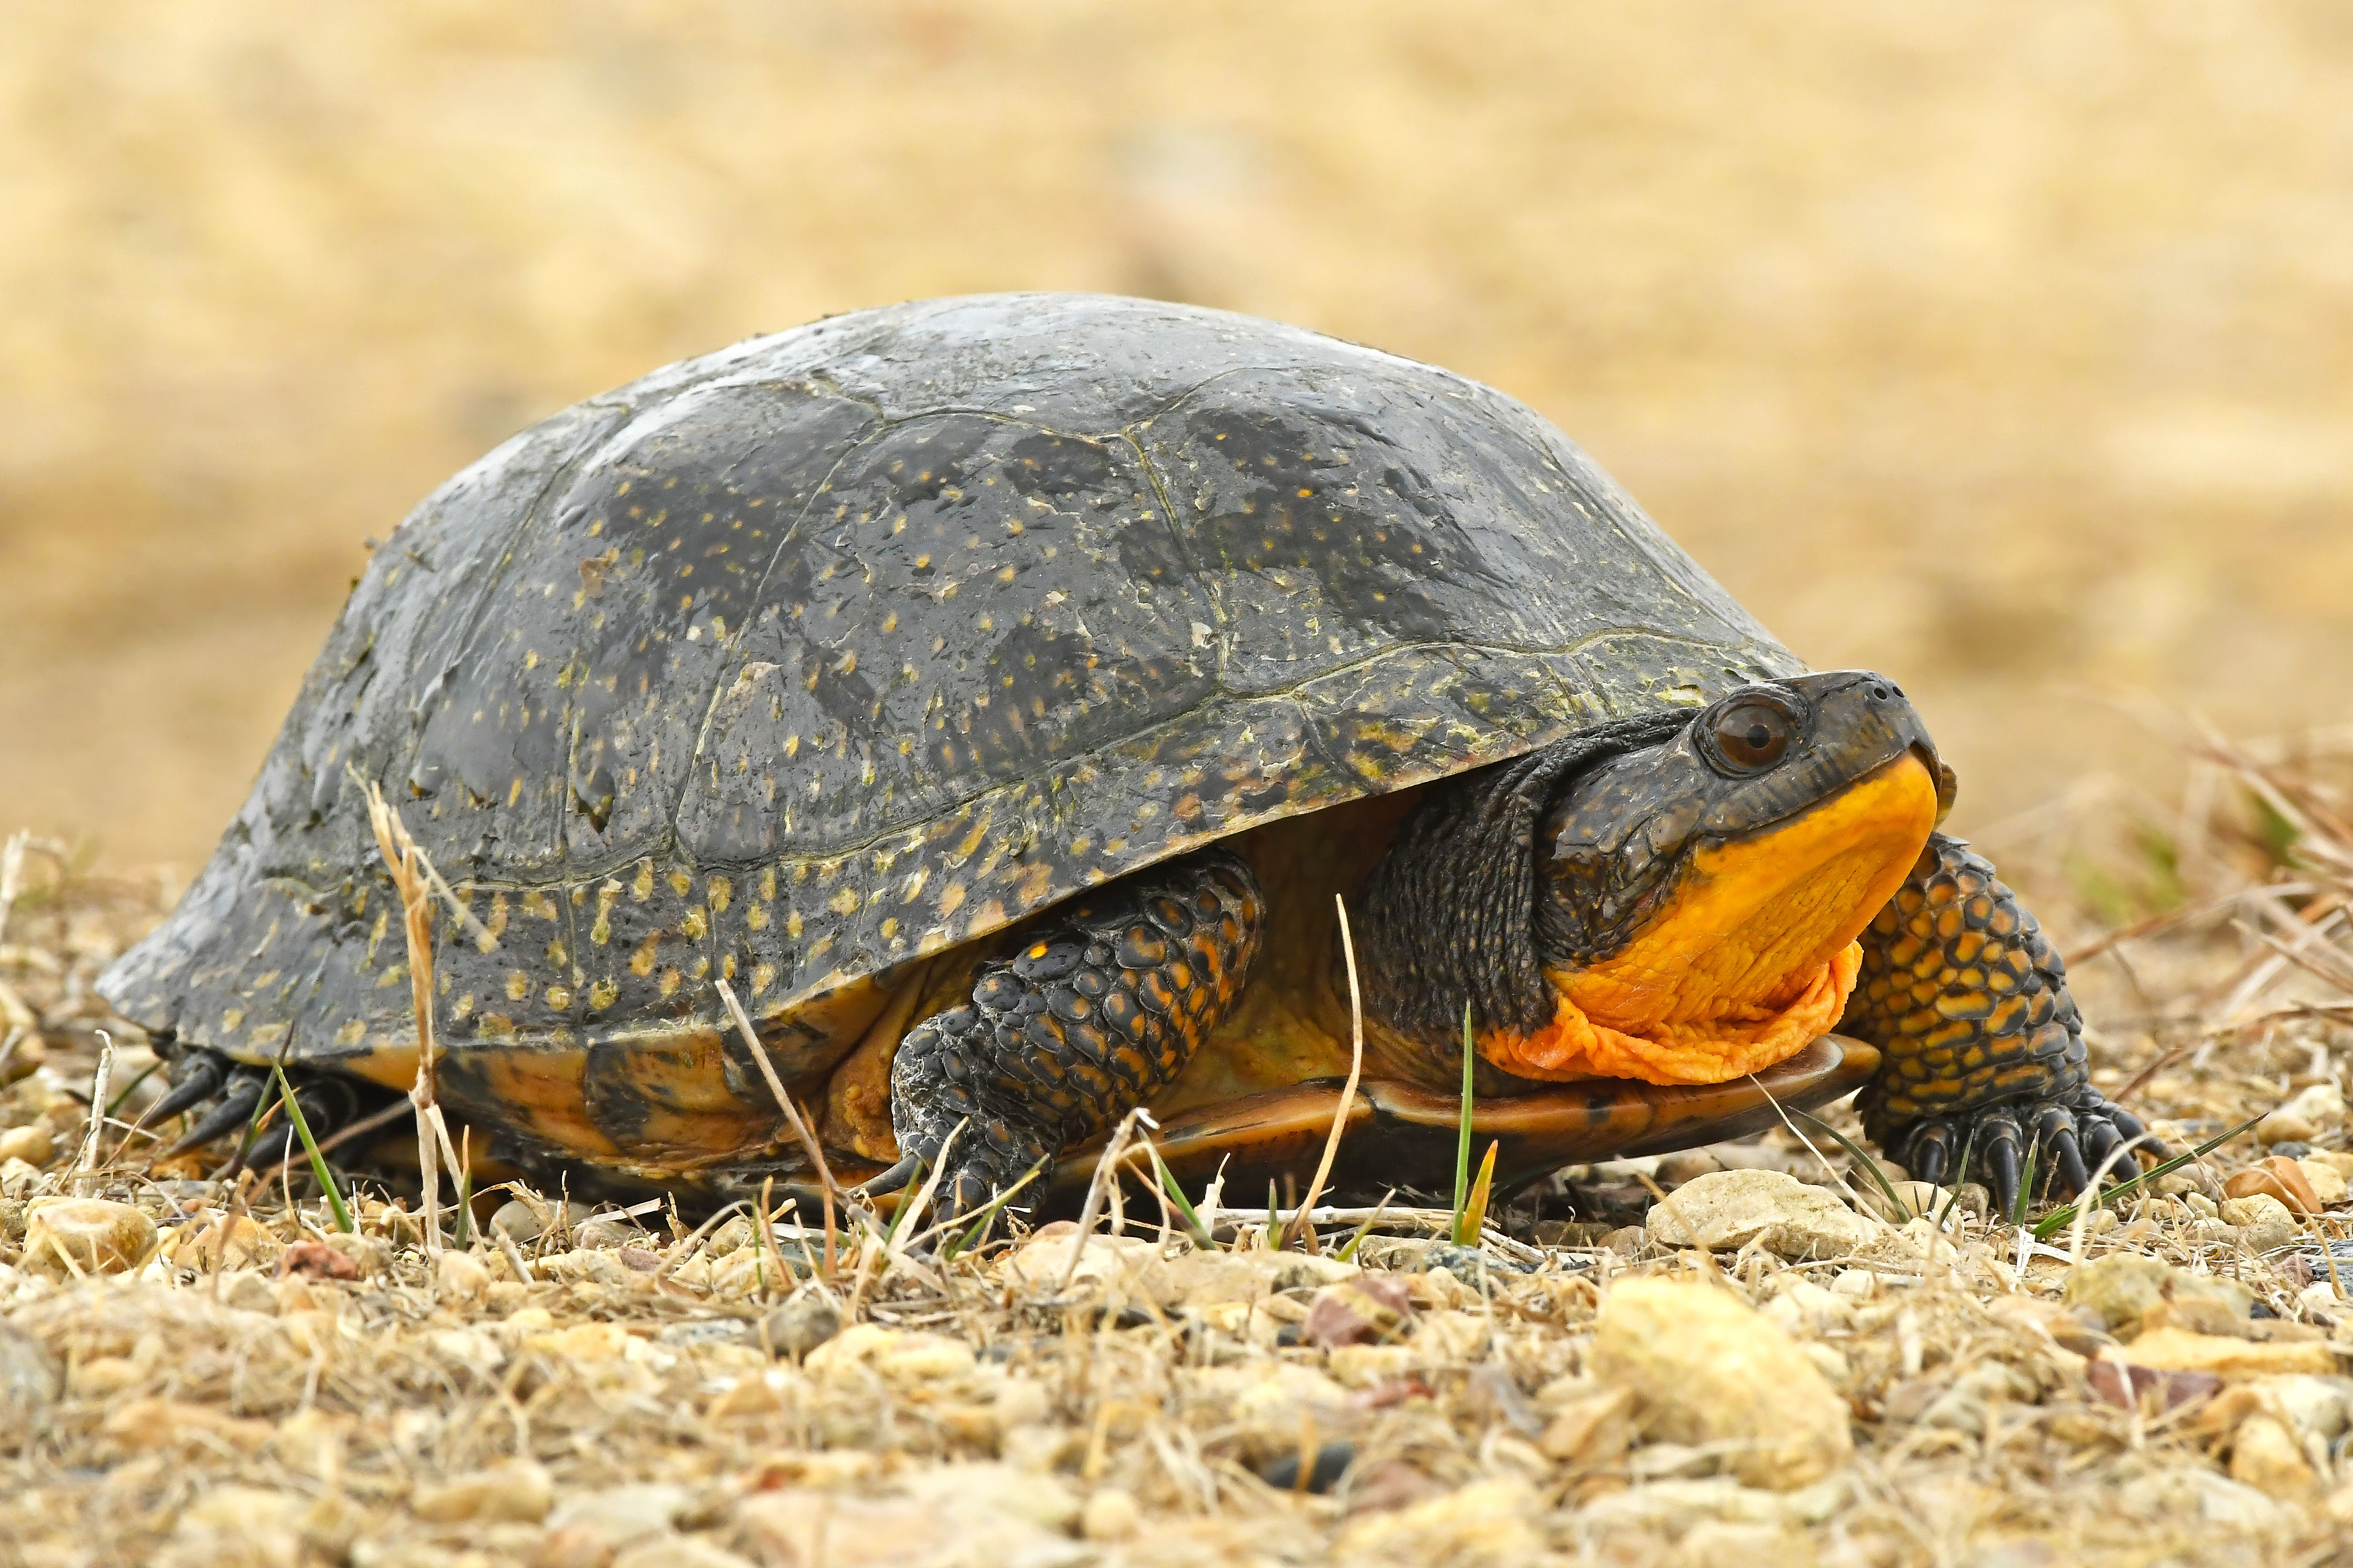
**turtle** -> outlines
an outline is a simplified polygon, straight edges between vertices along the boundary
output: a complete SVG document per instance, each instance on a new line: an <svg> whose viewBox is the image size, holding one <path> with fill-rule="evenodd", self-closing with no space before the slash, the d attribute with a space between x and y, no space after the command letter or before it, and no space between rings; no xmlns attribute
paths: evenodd
<svg viewBox="0 0 2353 1568"><path fill-rule="evenodd" d="M1900 686L1876 672L1809 670L1557 429L1501 392L1440 369L1288 325L1166 301L1034 292L936 300L849 313L678 363L534 425L443 484L372 554L239 812L172 914L107 971L99 989L172 1063L154 1117L189 1116L183 1150L249 1129L272 1069L284 1068L314 1129L340 1128L416 1078L418 1037L399 902L373 838L365 789L379 784L440 877L430 959L438 1099L519 1169L705 1196L811 1179L771 1080L794 1100L836 1178L881 1194L934 1170L946 1204L969 1212L1040 1167L1065 1192L1118 1124L1142 1109L1176 1174L1299 1175L1339 1121L1341 1180L1365 1188L1435 1182L1452 1163L1465 1086L1506 1190L1575 1162L1712 1142L1857 1089L1863 1129L1891 1159L1929 1182L1981 1174L2009 1213L2027 1168L2071 1194L2157 1141L2094 1088L2063 962L1988 860L1941 828L1957 781ZM283 1159L290 1133L269 1128L245 1157Z"/></svg>

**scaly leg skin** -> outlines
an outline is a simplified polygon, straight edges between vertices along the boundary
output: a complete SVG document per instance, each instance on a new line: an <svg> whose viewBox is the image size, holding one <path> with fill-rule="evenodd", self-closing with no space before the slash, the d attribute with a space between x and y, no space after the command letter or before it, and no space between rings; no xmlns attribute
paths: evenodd
<svg viewBox="0 0 2353 1568"><path fill-rule="evenodd" d="M906 1177L915 1160L934 1163L952 1130L966 1122L953 1149L943 1197L952 1212L969 1212L1016 1181L1036 1162L1103 1131L1172 1081L1234 1002L1259 944L1265 910L1250 868L1229 851L1212 849L1173 860L1080 896L1040 915L1011 952L979 967L969 1002L923 1020L905 1035L892 1066L892 1121L903 1161L869 1186L874 1192Z"/></svg>
<svg viewBox="0 0 2353 1568"><path fill-rule="evenodd" d="M2131 1114L2107 1102L2091 1084L2080 1015L2066 987L2064 964L2014 893L1996 878L1992 865L1958 839L1934 833L1907 881L1865 931L1862 971L1839 1029L1880 1047L1886 1059L1858 1101L1867 1135L1917 1178L1933 1183L1983 1173L2001 1215L2013 1213L2029 1151L2049 1185L2077 1195L2121 1145L2163 1156L2164 1148ZM2126 1154L2109 1171L2136 1169Z"/></svg>
<svg viewBox="0 0 2353 1568"><path fill-rule="evenodd" d="M210 1106L164 1154L168 1158L244 1131L264 1097L276 1098L269 1068L235 1061L218 1052L200 1047L185 1051L172 1065L169 1089L142 1116L142 1124L159 1122L201 1106ZM357 1118L361 1099L353 1083L336 1076L306 1074L298 1068L289 1071L296 1100L315 1140L322 1142ZM243 1163L250 1169L267 1171L287 1158L298 1137L290 1120L281 1114L258 1134Z"/></svg>

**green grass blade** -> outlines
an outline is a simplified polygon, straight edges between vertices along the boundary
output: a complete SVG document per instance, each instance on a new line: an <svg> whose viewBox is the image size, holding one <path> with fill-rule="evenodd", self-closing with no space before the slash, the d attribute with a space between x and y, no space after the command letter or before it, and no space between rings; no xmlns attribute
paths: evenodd
<svg viewBox="0 0 2353 1568"><path fill-rule="evenodd" d="M273 1073L283 1106L307 1154L313 1174L325 1194L339 1230L346 1234L356 1234L355 1224L331 1174L281 1067L273 1065Z"/></svg>
<svg viewBox="0 0 2353 1568"><path fill-rule="evenodd" d="M1790 1110L1788 1114L1801 1120L1831 1138L1847 1151L1859 1166L1870 1173L1896 1214L1906 1223L1916 1216L1896 1192L1875 1159L1844 1133L1822 1120L1803 1110Z"/></svg>
<svg viewBox="0 0 2353 1568"><path fill-rule="evenodd" d="M2191 1150L2104 1190L2092 1203L2100 1207L2117 1196L2148 1184L2202 1157L2253 1128L2263 1118L2260 1114L2220 1134ZM2041 1240L2073 1223L2083 1206L2080 1202L2052 1212L2033 1227L2032 1236Z"/></svg>
<svg viewBox="0 0 2353 1568"><path fill-rule="evenodd" d="M2019 1190L2014 1198L2010 1221L2014 1228L2021 1226L2026 1208L2031 1198L2039 1174L2041 1147L2039 1139L2030 1142Z"/></svg>
<svg viewBox="0 0 2353 1568"><path fill-rule="evenodd" d="M1493 1173L1501 1141L1493 1141L1483 1158L1463 1210L1458 1218L1455 1240L1458 1245L1475 1247L1479 1245L1491 1196Z"/></svg>
<svg viewBox="0 0 2353 1568"><path fill-rule="evenodd" d="M1355 1231L1348 1241L1335 1255L1335 1260L1345 1263L1351 1261L1359 1246L1379 1222L1395 1194L1395 1189L1388 1189L1373 1212Z"/></svg>
<svg viewBox="0 0 2353 1568"><path fill-rule="evenodd" d="M1470 1153L1473 1118L1473 1080L1475 1063L1472 1004L1466 1000L1463 1015L1462 1039L1462 1073L1456 1164L1452 1199L1452 1237L1457 1245L1461 1244L1462 1219L1470 1196Z"/></svg>
<svg viewBox="0 0 2353 1568"><path fill-rule="evenodd" d="M1160 1185L1183 1218L1195 1243L1208 1250L1218 1250L1217 1243L1201 1221L1197 1210L1186 1196L1153 1144L1146 1139L1145 1145L1151 1157Z"/></svg>

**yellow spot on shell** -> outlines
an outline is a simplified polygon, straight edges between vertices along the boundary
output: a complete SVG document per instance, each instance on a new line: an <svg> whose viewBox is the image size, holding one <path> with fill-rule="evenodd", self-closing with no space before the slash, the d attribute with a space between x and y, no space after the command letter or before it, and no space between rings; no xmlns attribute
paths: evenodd
<svg viewBox="0 0 2353 1568"><path fill-rule="evenodd" d="M494 950L509 922L510 912L507 896L502 892L495 892L492 897L490 916L482 923L482 929L476 938L476 943L480 951L486 953Z"/></svg>
<svg viewBox="0 0 2353 1568"><path fill-rule="evenodd" d="M491 1037L512 1037L516 1032L512 1017L499 1014L484 1014L478 1027L478 1033L481 1036Z"/></svg>
<svg viewBox="0 0 2353 1568"><path fill-rule="evenodd" d="M773 964L763 963L754 966L751 975L752 989L755 995L763 992L775 983L776 971Z"/></svg>
<svg viewBox="0 0 2353 1568"><path fill-rule="evenodd" d="M744 921L748 929L755 931L765 930L769 923L768 907L765 904L755 903L749 908Z"/></svg>
<svg viewBox="0 0 2353 1568"><path fill-rule="evenodd" d="M879 927L880 934L886 939L893 938L898 931L900 923L896 917L887 917Z"/></svg>
<svg viewBox="0 0 2353 1568"><path fill-rule="evenodd" d="M225 1032L234 1032L241 1026L245 1016L244 1009L239 1008L229 1008L223 1014L221 1026Z"/></svg>
<svg viewBox="0 0 2353 1568"><path fill-rule="evenodd" d="M617 983L609 979L600 979L590 987L589 1001L592 1008L601 1010L611 1006L617 998L618 990Z"/></svg>
<svg viewBox="0 0 2353 1568"><path fill-rule="evenodd" d="M522 1000L529 995L531 988L530 978L522 970L510 971L505 981L505 992L510 1000Z"/></svg>
<svg viewBox="0 0 2353 1568"><path fill-rule="evenodd" d="M859 901L857 892L846 887L838 890L828 901L827 907L837 914L849 915L857 910Z"/></svg>
<svg viewBox="0 0 2353 1568"><path fill-rule="evenodd" d="M683 869L673 869L669 876L668 880L674 894L682 898L688 895L691 887L691 879Z"/></svg>
<svg viewBox="0 0 2353 1568"><path fill-rule="evenodd" d="M364 1020L355 1018L346 1022L334 1035L334 1042L339 1046L347 1047L359 1045L364 1039L366 1032Z"/></svg>
<svg viewBox="0 0 2353 1568"><path fill-rule="evenodd" d="M545 993L545 1002L550 1008L557 1010L567 1010L571 1005L572 994L568 987L558 984L549 986Z"/></svg>
<svg viewBox="0 0 2353 1568"><path fill-rule="evenodd" d="M681 922L681 931L689 941L698 941L706 933L706 921L703 910L698 908L688 910Z"/></svg>
<svg viewBox="0 0 2353 1568"><path fill-rule="evenodd" d="M723 913L728 908L732 900L733 888L732 879L723 876L713 875L706 879L707 900L712 913Z"/></svg>
<svg viewBox="0 0 2353 1568"><path fill-rule="evenodd" d="M376 985L380 988L394 985L405 978L407 966L404 961L389 965L377 979ZM259 1038L260 1032L257 1031L256 1039Z"/></svg>
<svg viewBox="0 0 2353 1568"><path fill-rule="evenodd" d="M628 965L632 973L641 977L650 974L656 963L659 933L650 934L631 957Z"/></svg>
<svg viewBox="0 0 2353 1568"><path fill-rule="evenodd" d="M543 890L534 889L525 892L522 902L524 912L535 918L553 921L558 918L559 911L552 900L548 898Z"/></svg>
<svg viewBox="0 0 2353 1568"><path fill-rule="evenodd" d="M786 917L786 930L788 937L797 941L803 935L803 921L797 910L788 910Z"/></svg>
<svg viewBox="0 0 2353 1568"><path fill-rule="evenodd" d="M942 891L938 903L939 913L944 917L952 916L962 905L966 895L966 889L961 882L951 882Z"/></svg>
<svg viewBox="0 0 2353 1568"><path fill-rule="evenodd" d="M763 900L772 901L776 896L776 872L774 867L763 868L761 875L759 897Z"/></svg>
<svg viewBox="0 0 2353 1568"><path fill-rule="evenodd" d="M652 868L649 862L640 863L631 887L631 890L635 898L641 901L650 897L653 888Z"/></svg>
<svg viewBox="0 0 2353 1568"><path fill-rule="evenodd" d="M680 971L675 968L664 969L659 984L659 994L665 998L671 996L680 989L683 982L683 978Z"/></svg>
<svg viewBox="0 0 2353 1568"><path fill-rule="evenodd" d="M470 1016L476 1005L476 999L473 994L470 992L459 996L452 1007L453 1016L463 1021Z"/></svg>

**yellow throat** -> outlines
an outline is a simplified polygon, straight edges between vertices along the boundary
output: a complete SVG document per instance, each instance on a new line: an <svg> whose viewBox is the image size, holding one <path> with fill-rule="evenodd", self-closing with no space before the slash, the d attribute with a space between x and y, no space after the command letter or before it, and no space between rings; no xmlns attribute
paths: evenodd
<svg viewBox="0 0 2353 1568"><path fill-rule="evenodd" d="M1723 1082L1772 1065L1796 1053L1837 1025L1861 966L1858 936L1899 888L1926 842L1937 812L1936 779L1917 756L1908 752L1801 814L1761 833L1695 852L1671 893L1669 905L1615 955L1582 970L1546 972L1558 997L1553 1022L1529 1036L1493 1031L1479 1040L1482 1055L1514 1076L1550 1080L1618 1077L1662 1084Z"/></svg>

